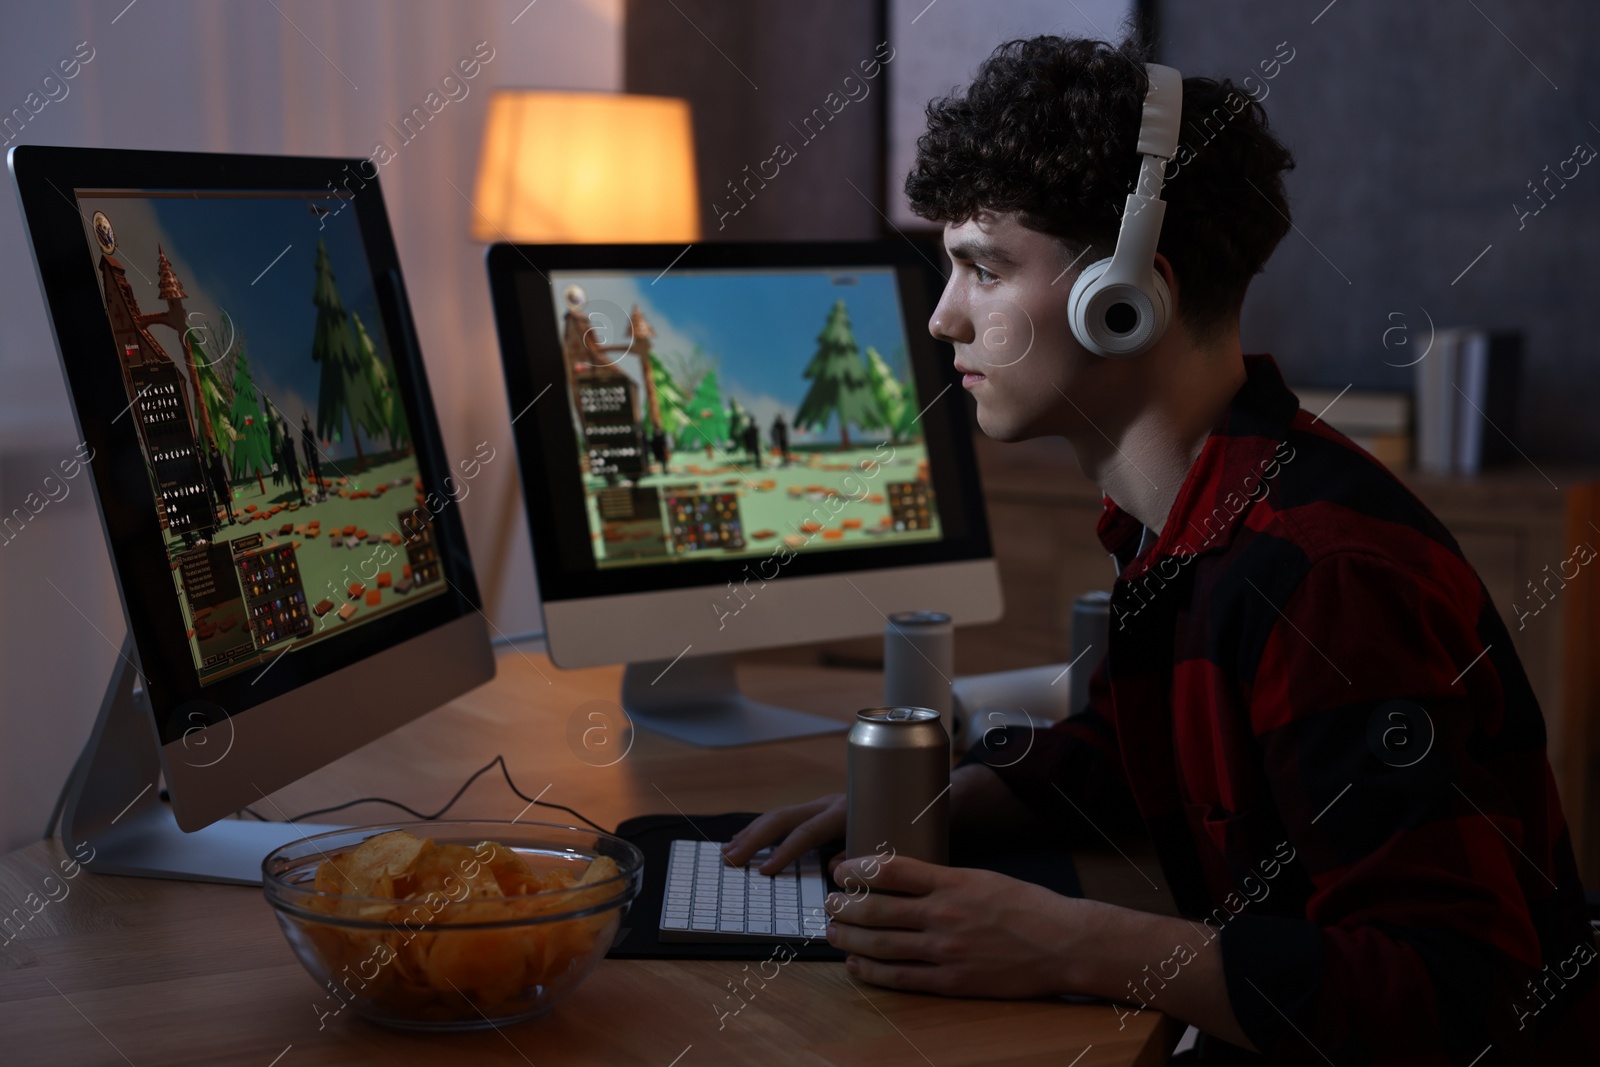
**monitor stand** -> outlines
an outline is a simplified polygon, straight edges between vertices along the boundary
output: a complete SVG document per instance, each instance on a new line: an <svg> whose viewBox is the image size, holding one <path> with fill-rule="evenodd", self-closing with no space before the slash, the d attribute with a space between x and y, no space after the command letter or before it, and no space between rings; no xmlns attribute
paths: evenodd
<svg viewBox="0 0 1600 1067"><path fill-rule="evenodd" d="M740 693L735 676L735 655L725 654L628 664L622 680L622 705L629 718L639 726L689 744L704 747L728 747L846 732L850 723L751 700Z"/></svg>
<svg viewBox="0 0 1600 1067"><path fill-rule="evenodd" d="M192 833L179 828L168 805L160 799L160 763L148 702L131 660L137 653L125 637L96 722L58 801L61 842L87 869L98 873L260 886L262 860L273 849L306 836L304 831L290 823L223 820ZM318 824L318 833L341 828Z"/></svg>

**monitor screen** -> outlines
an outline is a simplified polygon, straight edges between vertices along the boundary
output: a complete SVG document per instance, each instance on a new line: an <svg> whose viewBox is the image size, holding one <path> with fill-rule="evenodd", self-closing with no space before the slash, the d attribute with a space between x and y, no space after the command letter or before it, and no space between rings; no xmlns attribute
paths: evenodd
<svg viewBox="0 0 1600 1067"><path fill-rule="evenodd" d="M284 652L331 641L386 615L403 612L446 589L425 485L357 215L326 189L250 191L79 189L75 192L115 349L99 372L118 377L127 404L117 416L135 426L165 558L140 562L169 571L176 616L202 688L234 674L260 675Z"/></svg>
<svg viewBox="0 0 1600 1067"><path fill-rule="evenodd" d="M678 566L689 561L775 559L801 554L935 542L943 535L920 414L927 403L912 373L897 271L891 266L852 266L828 268L675 269L670 271L566 270L550 272L548 293L566 372L564 384L590 551L595 569Z"/></svg>

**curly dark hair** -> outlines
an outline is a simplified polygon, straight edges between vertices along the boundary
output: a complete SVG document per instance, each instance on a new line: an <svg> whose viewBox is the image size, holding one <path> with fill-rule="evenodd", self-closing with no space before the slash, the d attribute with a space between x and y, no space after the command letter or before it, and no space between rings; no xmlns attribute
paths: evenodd
<svg viewBox="0 0 1600 1067"><path fill-rule="evenodd" d="M929 221L962 223L983 210L1016 212L1024 226L1061 238L1073 255L1092 245L1098 259L1113 249L1124 205L1138 175L1137 136L1147 85L1148 50L1134 39L1115 46L1099 40L1040 36L1003 43L982 63L970 87L927 104L928 131L917 140L918 157L904 184L912 210ZM1295 165L1290 152L1271 133L1263 107L1229 81L1190 77L1183 80L1183 110L1179 150L1166 169L1166 213L1158 248L1170 261L1181 286L1181 317L1196 340L1211 340L1239 313L1247 287L1291 225L1281 174Z"/></svg>

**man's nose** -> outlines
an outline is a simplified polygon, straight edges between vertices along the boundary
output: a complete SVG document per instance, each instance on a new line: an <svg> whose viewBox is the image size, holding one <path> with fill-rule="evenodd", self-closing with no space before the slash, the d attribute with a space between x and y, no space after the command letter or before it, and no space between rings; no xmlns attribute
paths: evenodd
<svg viewBox="0 0 1600 1067"><path fill-rule="evenodd" d="M940 340L955 344L970 344L974 337L971 319L951 282L945 289L929 321L930 334Z"/></svg>

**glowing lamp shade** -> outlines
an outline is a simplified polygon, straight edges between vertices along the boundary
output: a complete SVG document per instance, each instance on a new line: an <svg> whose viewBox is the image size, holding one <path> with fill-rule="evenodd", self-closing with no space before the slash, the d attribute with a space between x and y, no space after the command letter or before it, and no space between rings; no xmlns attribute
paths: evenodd
<svg viewBox="0 0 1600 1067"><path fill-rule="evenodd" d="M700 238L691 116L688 101L673 98L622 94L502 90L491 96L477 180L472 234L477 240L553 243L695 242Z"/></svg>

